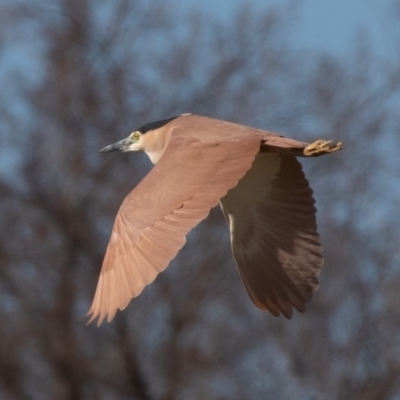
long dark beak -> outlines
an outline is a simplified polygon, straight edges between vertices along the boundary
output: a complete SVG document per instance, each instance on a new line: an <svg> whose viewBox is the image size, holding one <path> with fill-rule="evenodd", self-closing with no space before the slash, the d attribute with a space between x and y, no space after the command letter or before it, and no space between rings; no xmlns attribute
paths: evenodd
<svg viewBox="0 0 400 400"><path fill-rule="evenodd" d="M119 151L126 151L132 143L131 139L127 138L110 145L109 145L105 147L100 150L101 153Z"/></svg>

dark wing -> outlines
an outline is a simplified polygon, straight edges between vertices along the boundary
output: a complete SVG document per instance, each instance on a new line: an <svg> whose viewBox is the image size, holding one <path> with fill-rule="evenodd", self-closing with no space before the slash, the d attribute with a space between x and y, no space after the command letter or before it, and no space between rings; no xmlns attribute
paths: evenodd
<svg viewBox="0 0 400 400"><path fill-rule="evenodd" d="M322 251L316 224L316 213L312 192L302 171L301 165L294 156L271 153L259 153L251 169L241 181L221 201L223 210L230 224L232 250L245 286L252 300L259 308L269 310L275 317L282 313L288 318L292 317L294 307L299 311L304 312L306 303L311 300L313 291L318 287L318 277L323 262Z"/></svg>

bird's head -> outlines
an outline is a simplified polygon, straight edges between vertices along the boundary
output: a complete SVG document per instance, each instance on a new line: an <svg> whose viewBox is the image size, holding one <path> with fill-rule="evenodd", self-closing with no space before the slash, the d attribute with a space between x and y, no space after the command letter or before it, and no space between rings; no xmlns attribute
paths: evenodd
<svg viewBox="0 0 400 400"><path fill-rule="evenodd" d="M153 163L155 163L159 160L165 149L168 141L169 135L167 135L168 129L167 124L180 116L170 118L146 124L132 132L128 137L117 142L107 146L100 150L101 153L119 151L125 152L136 151L145 151L148 155ZM190 114L182 114L186 116Z"/></svg>
<svg viewBox="0 0 400 400"><path fill-rule="evenodd" d="M142 138L143 132L139 129L130 134L128 137L117 142L109 145L101 149L100 152L104 153L106 152L123 151L121 152L136 151L143 150Z"/></svg>

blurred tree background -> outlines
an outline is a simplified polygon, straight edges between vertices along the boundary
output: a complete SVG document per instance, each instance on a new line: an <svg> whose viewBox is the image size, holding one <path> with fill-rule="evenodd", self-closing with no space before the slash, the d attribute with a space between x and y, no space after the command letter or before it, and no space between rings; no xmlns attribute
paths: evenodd
<svg viewBox="0 0 400 400"><path fill-rule="evenodd" d="M205 399L317 399L400 400L400 253L398 228L400 191L396 180L400 174L399 149L400 58L391 64L376 62L363 36L354 42L354 56L345 62L325 55L296 51L287 46L285 33L295 15L293 4L263 12L244 5L228 26L202 14L178 13L164 1L92 0L1 0L0 5L0 150L1 163L0 190L0 399L136 399L140 400ZM303 162L317 200L319 225L326 256L320 287L304 316L297 313L291 321L275 318L255 308L245 292L230 253L228 230L218 208L189 235L188 243L164 273L109 324L85 326L85 316L92 299L112 223L123 198L151 168L145 155L120 154L100 155L98 149L120 139L142 124L188 111L275 131L306 142L319 138L333 138L346 142L346 149L340 153ZM9 56L26 60L23 69L12 69Z"/></svg>

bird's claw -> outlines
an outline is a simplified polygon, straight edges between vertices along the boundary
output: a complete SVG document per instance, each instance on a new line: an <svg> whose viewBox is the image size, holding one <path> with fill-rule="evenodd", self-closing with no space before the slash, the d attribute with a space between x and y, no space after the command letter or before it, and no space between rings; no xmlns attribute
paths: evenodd
<svg viewBox="0 0 400 400"><path fill-rule="evenodd" d="M328 153L334 152L343 148L344 147L342 142L335 143L331 140L327 140L319 139L306 147L303 151L304 155L310 157L315 156L319 156Z"/></svg>

